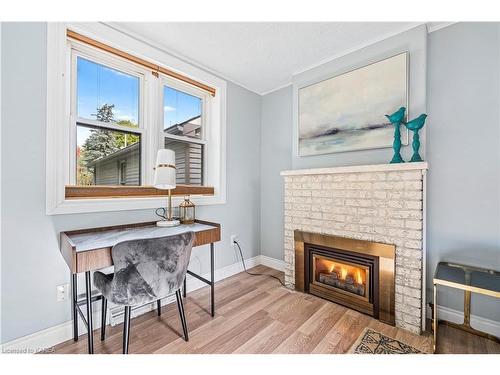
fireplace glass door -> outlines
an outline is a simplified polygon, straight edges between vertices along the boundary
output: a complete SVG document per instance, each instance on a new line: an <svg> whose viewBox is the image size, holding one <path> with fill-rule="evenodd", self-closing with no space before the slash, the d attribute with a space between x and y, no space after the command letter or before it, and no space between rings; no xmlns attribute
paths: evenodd
<svg viewBox="0 0 500 375"><path fill-rule="evenodd" d="M312 253L312 284L328 288L346 295L352 298L359 299L369 302L370 294L370 271L369 267L359 264L349 262L345 260L340 261L334 258Z"/></svg>

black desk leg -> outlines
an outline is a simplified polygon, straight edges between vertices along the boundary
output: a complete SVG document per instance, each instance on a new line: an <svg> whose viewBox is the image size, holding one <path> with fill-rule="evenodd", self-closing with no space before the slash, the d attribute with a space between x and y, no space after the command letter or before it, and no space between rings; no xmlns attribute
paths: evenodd
<svg viewBox="0 0 500 375"><path fill-rule="evenodd" d="M183 297L186 298L187 292L186 282L187 274L186 275L183 282Z"/></svg>
<svg viewBox="0 0 500 375"><path fill-rule="evenodd" d="M214 277L214 266L215 268L214 261L214 243L211 243L210 246L211 269L211 316L214 317L215 313L215 301L214 290L215 286Z"/></svg>
<svg viewBox="0 0 500 375"><path fill-rule="evenodd" d="M85 272L86 284L86 296L87 316L87 320L88 342L88 350L89 354L93 354L93 330L92 307L92 298L91 291L92 293L91 280L91 275L90 271Z"/></svg>
<svg viewBox="0 0 500 375"><path fill-rule="evenodd" d="M71 280L72 290L72 306L73 328L73 337L74 341L78 341L78 322L77 301L78 296L77 287L77 274L72 274Z"/></svg>
<svg viewBox="0 0 500 375"><path fill-rule="evenodd" d="M107 299L102 296L101 319L101 341L104 341L105 339L106 322L107 306Z"/></svg>

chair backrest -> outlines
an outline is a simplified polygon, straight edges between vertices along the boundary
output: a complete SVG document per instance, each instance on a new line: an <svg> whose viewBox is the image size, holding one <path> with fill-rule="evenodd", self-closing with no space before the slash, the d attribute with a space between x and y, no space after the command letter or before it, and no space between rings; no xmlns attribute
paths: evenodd
<svg viewBox="0 0 500 375"><path fill-rule="evenodd" d="M111 286L115 301L123 305L140 305L163 298L177 291L181 286L186 274L194 238L193 231L165 237L125 241L117 244L112 249L112 256L114 264L114 274Z"/></svg>

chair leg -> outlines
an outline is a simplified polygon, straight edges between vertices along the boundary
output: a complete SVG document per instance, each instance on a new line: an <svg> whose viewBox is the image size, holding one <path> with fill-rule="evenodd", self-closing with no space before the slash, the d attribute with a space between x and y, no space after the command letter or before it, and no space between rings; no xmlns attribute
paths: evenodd
<svg viewBox="0 0 500 375"><path fill-rule="evenodd" d="M101 322L101 341L104 341L105 339L106 322L107 306L107 300L103 295L102 297L102 303Z"/></svg>
<svg viewBox="0 0 500 375"><path fill-rule="evenodd" d="M123 339L123 354L128 354L129 341L130 323L131 306L125 306L124 322Z"/></svg>
<svg viewBox="0 0 500 375"><path fill-rule="evenodd" d="M161 316L161 300L157 300L157 315L160 316Z"/></svg>
<svg viewBox="0 0 500 375"><path fill-rule="evenodd" d="M185 314L183 305L181 291L179 290L181 289L177 290L176 295L177 303L180 317L183 330L184 338L186 342L189 341L187 323L185 318Z"/></svg>

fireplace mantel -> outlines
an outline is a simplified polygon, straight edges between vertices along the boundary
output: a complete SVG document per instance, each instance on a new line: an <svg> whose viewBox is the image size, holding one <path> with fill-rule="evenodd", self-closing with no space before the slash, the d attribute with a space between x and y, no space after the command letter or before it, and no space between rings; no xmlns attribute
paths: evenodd
<svg viewBox="0 0 500 375"><path fill-rule="evenodd" d="M415 162L413 163L405 163L385 164L367 165L347 166L309 169L293 170L282 171L280 174L283 176L312 175L320 175L339 174L352 173L375 172L405 171L418 170L428 170L428 162Z"/></svg>

